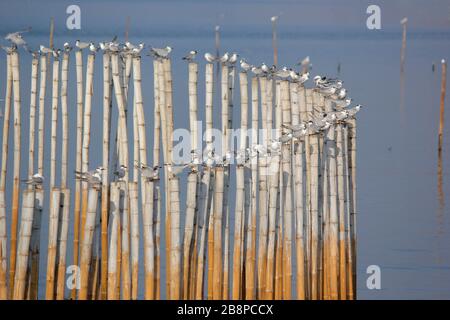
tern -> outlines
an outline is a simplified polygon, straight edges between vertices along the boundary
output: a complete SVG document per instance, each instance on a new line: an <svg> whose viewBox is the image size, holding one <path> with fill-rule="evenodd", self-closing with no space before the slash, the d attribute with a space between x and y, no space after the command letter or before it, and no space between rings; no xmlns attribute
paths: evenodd
<svg viewBox="0 0 450 320"><path fill-rule="evenodd" d="M354 117L356 114L357 113L361 110L362 106L359 104L357 105L356 106L352 108L346 109L346 111L349 117Z"/></svg>
<svg viewBox="0 0 450 320"><path fill-rule="evenodd" d="M93 53L94 53L98 51L98 47L96 47L94 43L91 42L89 45L89 50Z"/></svg>
<svg viewBox="0 0 450 320"><path fill-rule="evenodd" d="M52 52L53 57L56 59L58 59L59 58L62 51L59 49L53 49Z"/></svg>
<svg viewBox="0 0 450 320"><path fill-rule="evenodd" d="M34 186L38 185L42 185L44 182L44 178L41 174L37 173L32 176L31 177L30 179L26 180L22 180L24 183L34 185Z"/></svg>
<svg viewBox="0 0 450 320"><path fill-rule="evenodd" d="M261 75L263 73L262 69L254 66L251 69L252 73L256 75L257 76Z"/></svg>
<svg viewBox="0 0 450 320"><path fill-rule="evenodd" d="M249 72L247 71L251 70L252 66L249 64L243 59L241 59L240 62L240 66L245 72Z"/></svg>
<svg viewBox="0 0 450 320"><path fill-rule="evenodd" d="M150 50L150 52L154 57L158 58L167 59L172 49L170 46L166 46L165 48L153 48L153 46Z"/></svg>
<svg viewBox="0 0 450 320"><path fill-rule="evenodd" d="M236 53L231 53L233 54L229 57L228 62L228 63L233 64L235 64L237 62L239 55Z"/></svg>
<svg viewBox="0 0 450 320"><path fill-rule="evenodd" d="M134 47L134 48L131 49L131 53L136 56L140 54L143 49L144 49L145 45L144 43L140 43L139 45Z"/></svg>
<svg viewBox="0 0 450 320"><path fill-rule="evenodd" d="M119 169L118 170L114 172L114 176L115 175L117 176L119 180L123 180L123 179L125 176L127 172L127 166L123 165L120 165Z"/></svg>
<svg viewBox="0 0 450 320"><path fill-rule="evenodd" d="M279 77L280 78L286 78L290 76L290 71L292 71L286 68L288 67L283 67L282 69L275 72L275 75Z"/></svg>
<svg viewBox="0 0 450 320"><path fill-rule="evenodd" d="M219 58L219 61L224 64L224 63L228 62L228 61L230 57L229 58L229 54L227 51L224 55Z"/></svg>
<svg viewBox="0 0 450 320"><path fill-rule="evenodd" d="M218 58L213 55L207 52L208 53L205 53L204 57L207 62L211 63L217 60L217 59Z"/></svg>
<svg viewBox="0 0 450 320"><path fill-rule="evenodd" d="M307 73L302 74L299 78L297 82L301 84L305 83L309 78L309 72L305 72Z"/></svg>
<svg viewBox="0 0 450 320"><path fill-rule="evenodd" d="M40 45L40 49L39 51L43 54L48 54L53 52L53 50L42 45Z"/></svg>
<svg viewBox="0 0 450 320"><path fill-rule="evenodd" d="M191 50L187 55L182 58L184 60L189 61L187 62L192 62L195 58L198 52L195 50Z"/></svg>
<svg viewBox="0 0 450 320"><path fill-rule="evenodd" d="M82 50L89 47L90 45L90 43L84 42L79 41L81 40L76 40L76 44L75 42L76 47L77 47L81 50Z"/></svg>
<svg viewBox="0 0 450 320"><path fill-rule="evenodd" d="M66 52L70 52L72 49L72 48L68 42L65 42L63 46L64 47L64 51Z"/></svg>
<svg viewBox="0 0 450 320"><path fill-rule="evenodd" d="M6 40L10 41L13 45L13 46L17 47L22 46L26 48L27 50L27 45L25 41L22 36L22 34L30 31L31 29L32 28L27 28L27 29L11 33L10 33L5 36L5 40Z"/></svg>
<svg viewBox="0 0 450 320"><path fill-rule="evenodd" d="M152 181L159 180L159 166L150 167L146 165L142 164L134 166L140 171L142 177L148 181Z"/></svg>
<svg viewBox="0 0 450 320"><path fill-rule="evenodd" d="M79 171L75 171L75 173L76 175L82 177L80 178L92 176L95 174L102 174L103 170L106 170L101 166L100 166L95 169L90 171L84 172Z"/></svg>
<svg viewBox="0 0 450 320"><path fill-rule="evenodd" d="M292 140L293 136L292 132L288 132L290 133L283 134L279 139L280 142L284 143L288 142Z"/></svg>
<svg viewBox="0 0 450 320"><path fill-rule="evenodd" d="M264 63L263 63L260 68L261 68L261 70L265 73L269 73L270 71L269 67Z"/></svg>
<svg viewBox="0 0 450 320"><path fill-rule="evenodd" d="M306 129L306 124L304 123L300 123L302 124L290 125L286 125L284 124L281 126L295 132L296 131L298 131Z"/></svg>

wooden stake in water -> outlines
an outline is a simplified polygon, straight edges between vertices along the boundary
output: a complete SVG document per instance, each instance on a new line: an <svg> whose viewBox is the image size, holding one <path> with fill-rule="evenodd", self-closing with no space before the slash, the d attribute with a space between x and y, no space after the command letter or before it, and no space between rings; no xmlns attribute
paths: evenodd
<svg viewBox="0 0 450 320"><path fill-rule="evenodd" d="M110 236L108 252L109 253L108 260L108 283L107 290L108 288L107 300L115 300L119 299L119 297L116 290L117 286L117 264L118 252L117 247L118 241L118 237L120 222L120 215L119 211L120 201L120 187L118 182L112 182L110 191L111 193L111 200L109 220L110 228Z"/></svg>
<svg viewBox="0 0 450 320"><path fill-rule="evenodd" d="M7 284L6 280L7 270L7 235L5 199L5 192L7 168L9 131L11 107L11 101L13 78L11 60L11 54L7 54L7 65L6 74L7 72L5 102L4 111L2 143L2 156L0 176L0 248L1 252L0 257L0 272L2 276L0 279L0 300L7 300Z"/></svg>
<svg viewBox="0 0 450 320"><path fill-rule="evenodd" d="M438 138L439 140L438 145L438 149L439 157L441 157L442 149L443 136L444 122L444 109L445 105L446 85L446 84L447 62L443 59L441 62L442 72L441 85L440 106L440 113L439 130L439 134Z"/></svg>
<svg viewBox="0 0 450 320"><path fill-rule="evenodd" d="M277 40L277 36L276 23L279 17L277 16L273 16L272 18L271 16L272 28L272 37L273 55L273 61L275 66L279 65L278 64L278 55Z"/></svg>

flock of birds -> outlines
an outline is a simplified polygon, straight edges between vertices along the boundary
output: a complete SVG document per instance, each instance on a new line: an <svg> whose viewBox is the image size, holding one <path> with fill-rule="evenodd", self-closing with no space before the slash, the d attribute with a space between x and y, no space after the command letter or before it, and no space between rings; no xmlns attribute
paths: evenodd
<svg viewBox="0 0 450 320"><path fill-rule="evenodd" d="M253 157L267 157L279 154L283 143L289 143L293 140L300 139L309 134L316 134L327 131L335 122L343 122L354 117L361 110L361 105L350 107L353 99L347 98L347 92L343 85L343 81L335 78L329 78L322 76L315 76L313 79L316 90L326 97L335 101L335 110L320 117L294 125L283 125L283 131L280 137L276 139L271 139L268 145L255 144L250 148L246 148L236 152L229 151L223 156L218 155L214 150L206 150L204 156L200 155L196 150L191 151L191 159L189 163L183 164L164 164L172 174L176 175L180 173L186 168L196 171L201 166L209 167L230 165L234 159L238 166L245 166ZM239 61L240 68L245 72L250 72L258 77L262 76L286 80L302 84L309 80L309 71L299 73L292 69L285 67L279 69L275 66L270 67L264 63L259 66L250 65L245 59L239 59L239 54L227 52L220 56L216 56L210 53L204 53L205 60L210 63L219 62L223 65L233 66ZM105 52L116 53L122 56L130 55L139 56L146 46L143 42L135 45L127 41L123 44L118 43L116 36L110 42L101 42L97 45L92 42L84 42L77 40L74 45L80 50L87 49L94 53L100 50ZM33 55L51 54L57 59L63 51L70 52L73 48L66 42L63 49L48 48L42 45L37 51L30 50L22 35L32 29L28 29L8 34L5 39L12 43L10 47L0 46L9 53L15 51L18 47L22 47ZM93 170L85 172L75 172L76 178L87 182L91 185L100 185L105 169L100 166ZM141 163L136 163L135 166L141 174L142 178L151 181L159 179L159 170L162 166L151 166ZM169 45L164 48L158 48L150 47L148 55L158 59L168 59L172 49ZM44 177L38 173L23 182L37 186L44 184ZM113 174L120 180L124 178L128 169L126 165L121 165ZM196 59L198 52L193 50L181 59L191 62ZM308 57L296 64L303 66L311 64Z"/></svg>

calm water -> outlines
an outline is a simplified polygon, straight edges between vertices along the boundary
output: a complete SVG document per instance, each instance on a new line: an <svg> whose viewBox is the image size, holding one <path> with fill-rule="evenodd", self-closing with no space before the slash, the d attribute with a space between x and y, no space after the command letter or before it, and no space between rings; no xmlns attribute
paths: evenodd
<svg viewBox="0 0 450 320"><path fill-rule="evenodd" d="M443 159L443 179L444 207L439 207L437 183L437 135L439 111L440 70L439 63L441 58L449 58L450 47L449 34L413 34L408 40L406 57L405 110L400 112L399 78L400 33L374 33L352 34L335 32L310 34L292 29L279 39L279 64L293 65L299 58L310 55L313 65L312 73L336 75L338 62L341 66L341 75L353 99L365 107L358 117L358 297L362 299L415 299L450 298L450 244L448 166L450 159L449 121L445 122ZM179 59L187 50L213 51L213 35L166 31L149 36L131 37L130 41L141 41L156 46L170 44L174 49L173 61L175 126L187 128L187 66ZM253 63L271 62L271 40L260 33L260 29L249 29L244 35L236 32L225 33L221 40L222 50L236 51ZM100 163L102 102L101 55L97 55L96 63L92 122L91 159L92 167ZM153 95L152 63L149 57L144 57L142 70L145 108L148 134L152 133ZM28 120L30 57L21 53L22 98L23 136L28 138ZM75 159L75 79L74 56L72 55L69 79L70 159ZM366 267L373 264L380 265L382 274L382 290L366 290ZM0 97L5 93L5 54L0 52ZM204 102L204 70L203 61L200 67L200 107ZM56 36L55 45L60 47L66 41L74 42L77 37ZM29 35L28 40L33 45L47 42L47 37ZM24 139L23 147L24 157L22 176L26 176L26 164L25 153L28 148L28 139ZM82 39L100 41L105 39L91 35ZM48 99L46 114L49 128L50 103ZM43 232L42 249L47 245L46 232ZM239 121L239 109L235 108L234 120ZM436 73L431 71L432 61L437 63ZM44 214L42 226L47 227L48 219ZM41 270L45 270L46 260L42 259ZM49 144L46 150L46 161L49 161ZM40 284L44 284L45 278L42 273ZM74 161L69 168L70 173L74 167ZM46 134L49 142L49 129ZM12 169L12 156L9 163ZM106 39L114 35L107 34ZM41 294L45 291L41 285ZM70 251L68 264L72 255Z"/></svg>

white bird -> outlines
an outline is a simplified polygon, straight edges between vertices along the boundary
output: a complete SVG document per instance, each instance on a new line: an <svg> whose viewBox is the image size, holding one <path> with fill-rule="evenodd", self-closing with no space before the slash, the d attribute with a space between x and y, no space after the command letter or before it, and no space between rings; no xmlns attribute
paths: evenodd
<svg viewBox="0 0 450 320"><path fill-rule="evenodd" d="M68 42L65 42L63 46L65 51L68 52L69 52L73 49L72 48Z"/></svg>
<svg viewBox="0 0 450 320"><path fill-rule="evenodd" d="M243 59L241 59L240 62L240 66L245 72L249 72L247 71L251 70L252 66L249 64Z"/></svg>
<svg viewBox="0 0 450 320"><path fill-rule="evenodd" d="M153 48L153 46L150 50L152 55L157 58L161 58L165 59L168 58L169 55L172 50L173 49L169 46L164 47L166 48Z"/></svg>
<svg viewBox="0 0 450 320"><path fill-rule="evenodd" d="M75 172L77 176L76 178L87 182L92 185L101 184L102 178L103 170L106 170L102 167L100 166L95 169L90 171L85 172L75 171Z"/></svg>
<svg viewBox="0 0 450 320"><path fill-rule="evenodd" d="M101 42L99 42L99 46L101 50L105 51L109 50L109 43Z"/></svg>
<svg viewBox="0 0 450 320"><path fill-rule="evenodd" d="M300 79L300 75L293 70L290 70L289 75L292 81L296 82Z"/></svg>
<svg viewBox="0 0 450 320"><path fill-rule="evenodd" d="M136 46L131 43L132 42L126 41L125 44L126 47L131 50L135 48Z"/></svg>
<svg viewBox="0 0 450 320"><path fill-rule="evenodd" d="M183 164L181 165L167 165L168 167L168 172L176 176L177 175L181 174L188 165L187 164Z"/></svg>
<svg viewBox="0 0 450 320"><path fill-rule="evenodd" d="M307 73L302 74L299 78L297 82L301 84L305 83L309 78L309 72L305 72Z"/></svg>
<svg viewBox="0 0 450 320"><path fill-rule="evenodd" d="M229 53L227 52L225 53L224 54L224 55L219 58L219 59L221 63L225 63L228 62L228 61L230 57L229 58Z"/></svg>
<svg viewBox="0 0 450 320"><path fill-rule="evenodd" d="M53 57L56 59L58 59L60 57L61 51L60 49L53 49L52 52Z"/></svg>
<svg viewBox="0 0 450 320"><path fill-rule="evenodd" d="M122 180L125 176L127 172L127 166L123 165L120 165L119 169L118 170L114 172L114 176L115 175L117 176L119 180Z"/></svg>
<svg viewBox="0 0 450 320"><path fill-rule="evenodd" d="M136 166L136 167L140 172L142 177L148 181L152 181L159 180L159 166L154 166L153 168L143 164L139 165Z"/></svg>
<svg viewBox="0 0 450 320"><path fill-rule="evenodd" d="M98 51L98 47L96 47L94 43L91 42L89 45L89 50L93 53L94 53Z"/></svg>
<svg viewBox="0 0 450 320"><path fill-rule="evenodd" d="M76 47L77 47L81 50L82 50L89 47L90 45L90 43L86 42L81 42L80 40L76 40L76 44L75 42Z"/></svg>
<svg viewBox="0 0 450 320"><path fill-rule="evenodd" d="M299 61L296 65L301 65L299 66L305 67L309 65L310 63L310 58L311 57L307 56L305 58Z"/></svg>
<svg viewBox="0 0 450 320"><path fill-rule="evenodd" d="M14 46L18 47L19 46L24 46L26 49L26 43L22 36L23 33L28 32L32 29L30 28L27 29L7 34L4 39L10 41L13 45Z"/></svg>
<svg viewBox="0 0 450 320"><path fill-rule="evenodd" d="M120 51L120 47L119 43L115 42L110 42L107 46L108 50L112 52L118 52Z"/></svg>
<svg viewBox="0 0 450 320"><path fill-rule="evenodd" d="M252 73L256 75L257 76L261 75L263 73L262 69L254 66L251 69Z"/></svg>
<svg viewBox="0 0 450 320"><path fill-rule="evenodd" d="M283 127L295 132L296 131L297 131L301 130L306 129L306 124L304 123L299 123L301 124L292 125L288 125L282 124L282 128Z"/></svg>
<svg viewBox="0 0 450 320"><path fill-rule="evenodd" d="M42 45L40 45L40 51L42 54L46 54L54 52L53 51L53 50Z"/></svg>
<svg viewBox="0 0 450 320"><path fill-rule="evenodd" d="M34 185L34 186L38 185L42 185L44 182L44 178L41 174L37 173L31 177L31 178L27 180L23 180L24 183Z"/></svg>
<svg viewBox="0 0 450 320"><path fill-rule="evenodd" d="M336 101L336 106L337 108L335 109L341 109L347 107L351 104L353 100L350 98L348 98L342 101Z"/></svg>
<svg viewBox="0 0 450 320"><path fill-rule="evenodd" d="M347 109L346 110L349 117L354 117L356 114L357 113L361 110L362 106L359 104L355 106L355 107Z"/></svg>
<svg viewBox="0 0 450 320"><path fill-rule="evenodd" d="M319 90L323 95L328 96L335 94L337 90L338 89L334 87L322 86L324 87L320 86L322 87L318 87Z"/></svg>
<svg viewBox="0 0 450 320"><path fill-rule="evenodd" d="M204 57L207 62L211 63L217 60L217 59L218 58L213 55L207 52L208 53L205 53Z"/></svg>
<svg viewBox="0 0 450 320"><path fill-rule="evenodd" d="M233 157L233 155L231 151L226 151L224 158L223 156L222 162L224 165L228 165L230 164Z"/></svg>
<svg viewBox="0 0 450 320"><path fill-rule="evenodd" d="M305 128L300 130L294 131L292 132L293 138L299 138L304 136L307 135L308 131L307 128Z"/></svg>
<svg viewBox="0 0 450 320"><path fill-rule="evenodd" d="M195 50L191 50L187 55L182 58L184 60L189 61L187 62L192 62L195 58L198 52Z"/></svg>
<svg viewBox="0 0 450 320"><path fill-rule="evenodd" d="M257 145L252 146L252 151L255 152L257 153L255 154L259 154L264 156L267 155L267 148L264 146L259 144L255 144Z"/></svg>
<svg viewBox="0 0 450 320"><path fill-rule="evenodd" d="M131 48L131 53L136 56L140 54L143 49L144 49L145 45L144 43L140 43L137 47L136 45L132 50Z"/></svg>
<svg viewBox="0 0 450 320"><path fill-rule="evenodd" d="M275 75L281 78L286 78L290 76L290 70L286 68L288 67L283 67L282 69L275 72Z"/></svg>
<svg viewBox="0 0 450 320"><path fill-rule="evenodd" d="M275 153L280 151L282 142L278 140L271 139L268 148L271 153Z"/></svg>
<svg viewBox="0 0 450 320"><path fill-rule="evenodd" d="M280 142L284 143L288 142L292 140L293 136L292 132L288 132L290 133L283 134L279 139Z"/></svg>
<svg viewBox="0 0 450 320"><path fill-rule="evenodd" d="M264 73L268 73L270 72L270 68L264 63L263 63L260 68L261 68L261 69Z"/></svg>
<svg viewBox="0 0 450 320"><path fill-rule="evenodd" d="M229 58L228 62L231 64L235 64L237 62L239 55L236 53L232 53L232 54Z"/></svg>
<svg viewBox="0 0 450 320"><path fill-rule="evenodd" d="M14 47L1 46L2 49L5 50L6 53L9 54L10 54L16 50Z"/></svg>

